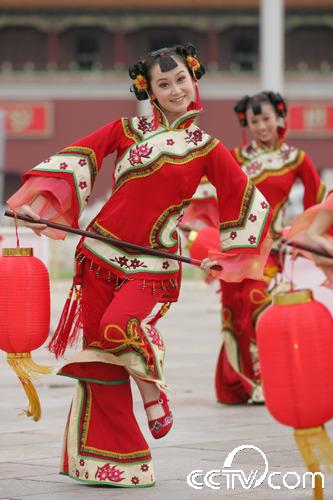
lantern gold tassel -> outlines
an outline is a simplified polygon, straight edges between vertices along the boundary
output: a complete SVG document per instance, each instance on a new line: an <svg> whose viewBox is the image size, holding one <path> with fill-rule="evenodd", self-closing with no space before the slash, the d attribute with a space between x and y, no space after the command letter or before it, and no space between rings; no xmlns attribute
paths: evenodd
<svg viewBox="0 0 333 500"><path fill-rule="evenodd" d="M333 469L333 444L328 435L324 426L315 427L306 429L295 429L294 436L304 462L310 472L315 473L321 471L321 466L325 466L326 472L331 473ZM315 477L314 500L321 500L324 498L323 493L323 480L321 476L317 475Z"/></svg>
<svg viewBox="0 0 333 500"><path fill-rule="evenodd" d="M37 378L38 374L51 374L52 368L48 366L43 366L36 363L31 359L31 353L7 353L7 362L15 372L19 379L28 398L29 404L28 408L24 411L27 416L32 417L34 421L38 421L41 416L41 408L39 398L36 390L32 382L32 380Z"/></svg>

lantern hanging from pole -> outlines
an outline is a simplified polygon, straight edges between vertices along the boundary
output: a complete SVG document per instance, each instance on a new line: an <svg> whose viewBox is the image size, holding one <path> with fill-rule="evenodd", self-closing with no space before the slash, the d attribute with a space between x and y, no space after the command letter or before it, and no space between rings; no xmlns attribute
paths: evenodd
<svg viewBox="0 0 333 500"><path fill-rule="evenodd" d="M50 373L51 369L37 364L31 359L31 351L41 346L48 336L50 324L50 291L48 271L44 264L33 255L33 248L3 248L0 260L0 349L7 352L7 361L19 378L29 400L29 405L25 413L36 421L40 419L41 411L38 395L32 381L37 375Z"/></svg>
<svg viewBox="0 0 333 500"><path fill-rule="evenodd" d="M323 425L333 417L333 319L328 309L313 298L311 290L295 290L273 295L273 303L260 316L256 326L259 357L266 405L273 417L283 424L294 427L294 436L303 458L310 472L320 472L320 463L325 464L329 472L333 467L333 446ZM314 499L323 499L321 477L315 476Z"/></svg>

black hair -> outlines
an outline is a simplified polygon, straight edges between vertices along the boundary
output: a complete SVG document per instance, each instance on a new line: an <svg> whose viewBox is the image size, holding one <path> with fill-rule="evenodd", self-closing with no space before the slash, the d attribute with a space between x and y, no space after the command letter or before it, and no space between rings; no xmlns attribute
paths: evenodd
<svg viewBox="0 0 333 500"><path fill-rule="evenodd" d="M178 64L175 58L180 57L185 64L190 74L194 79L199 80L205 73L205 69L198 59L196 48L191 44L190 43L183 45L177 45L160 49L149 53L147 58L139 61L129 68L129 77L137 82L131 86L131 91L134 92L138 100L144 100L149 98L151 75L151 71L155 64L158 64L162 72L166 72L175 68Z"/></svg>
<svg viewBox="0 0 333 500"><path fill-rule="evenodd" d="M276 113L280 117L285 117L287 113L287 104L284 98L279 93L275 93L271 91L266 91L259 93L252 96L246 95L235 105L234 110L238 116L240 123L241 127L246 127L248 124L246 116L246 112L248 109L252 109L253 113L257 115L262 113L262 104L268 104L272 105Z"/></svg>

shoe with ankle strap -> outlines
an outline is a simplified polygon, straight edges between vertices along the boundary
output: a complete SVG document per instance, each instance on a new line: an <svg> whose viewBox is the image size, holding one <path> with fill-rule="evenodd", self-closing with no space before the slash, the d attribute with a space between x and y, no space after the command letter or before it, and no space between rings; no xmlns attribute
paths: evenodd
<svg viewBox="0 0 333 500"><path fill-rule="evenodd" d="M154 438L157 439L161 438L167 434L170 430L173 424L173 416L168 404L168 400L166 394L162 391L160 391L160 399L152 401L144 404L144 408L146 409L153 406L158 405L162 405L164 412L164 416L154 419L148 421L150 431Z"/></svg>

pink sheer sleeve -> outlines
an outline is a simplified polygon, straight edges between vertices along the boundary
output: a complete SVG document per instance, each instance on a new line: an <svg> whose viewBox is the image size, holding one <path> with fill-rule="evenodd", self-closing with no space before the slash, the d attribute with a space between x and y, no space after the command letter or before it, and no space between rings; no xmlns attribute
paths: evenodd
<svg viewBox="0 0 333 500"><path fill-rule="evenodd" d="M311 225L319 211L324 210L333 211L333 191L328 196L325 201L320 204L315 205L308 209L303 213L295 219L290 228L284 231L284 236L290 239L294 238L297 234L297 241L302 241L302 233Z"/></svg>
<svg viewBox="0 0 333 500"><path fill-rule="evenodd" d="M42 218L62 224L72 225L73 221L73 215L71 214L72 198L72 191L67 182L59 178L43 177L30 177L25 183L12 197L7 200L7 203L12 210L18 211L23 204L29 204L32 210ZM53 228L47 228L42 234L54 239L64 239L67 233Z"/></svg>
<svg viewBox="0 0 333 500"><path fill-rule="evenodd" d="M239 282L245 279L262 280L263 278L264 268L268 258L273 242L268 233L260 245L260 254L234 254L233 256L231 252L221 252L212 250L208 252L208 257L212 260L217 260L223 268L221 272L214 272L215 278L223 280L227 282Z"/></svg>

